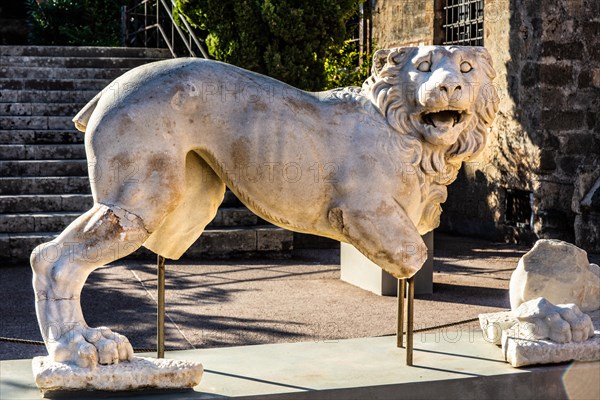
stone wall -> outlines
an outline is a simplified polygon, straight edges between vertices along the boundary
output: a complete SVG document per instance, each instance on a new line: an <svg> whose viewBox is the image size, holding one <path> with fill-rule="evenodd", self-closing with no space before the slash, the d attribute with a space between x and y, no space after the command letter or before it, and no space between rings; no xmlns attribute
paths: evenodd
<svg viewBox="0 0 600 400"><path fill-rule="evenodd" d="M373 14L373 40L376 48L386 48L402 46L409 46L428 45L433 44L434 12L434 2L430 0L381 0L374 1Z"/></svg>
<svg viewBox="0 0 600 400"><path fill-rule="evenodd" d="M456 181L449 189L449 196L444 208L440 229L462 234L476 235L498 240L531 242L536 238L557 238L570 241L592 252L600 252L600 2L593 0L559 0L552 2L541 2L534 0L487 0L485 4L484 43L492 55L497 74L496 82L500 100L500 110L490 133L488 148L481 156L465 165ZM413 32L402 28L401 22L413 17L404 15L374 16L374 37L382 39L376 46L428 43L440 43L439 34L441 27L434 11L441 8L436 1L430 0L428 5L417 0L422 10L432 10L411 22L422 24ZM531 221L516 222L511 216L511 200L517 197L533 210ZM374 8L384 12L391 9L389 0ZM435 25L429 29L429 42L425 36L429 21ZM388 26L398 21L393 29Z"/></svg>
<svg viewBox="0 0 600 400"><path fill-rule="evenodd" d="M539 129L540 113L541 108L539 86L536 78L529 71L538 58L540 37L539 29L533 27L521 9L509 0L487 0L484 9L484 45L490 51L497 74L495 82L500 101L499 111L490 132L487 149L481 156L465 165L456 183L449 188L448 200L445 205L440 229L465 234L479 235L496 240L531 242L535 237L534 232L535 221L513 221L507 213L510 191L518 191L523 197L536 191L538 182L538 173L546 167L540 154L540 149L549 146Z"/></svg>

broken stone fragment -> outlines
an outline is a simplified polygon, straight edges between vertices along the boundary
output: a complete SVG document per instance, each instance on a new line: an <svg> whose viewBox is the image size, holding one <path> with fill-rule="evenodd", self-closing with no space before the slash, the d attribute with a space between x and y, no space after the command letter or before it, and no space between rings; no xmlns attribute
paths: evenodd
<svg viewBox="0 0 600 400"><path fill-rule="evenodd" d="M530 300L542 297L554 304L576 304L583 313L600 309L600 267L595 264L590 264L585 251L567 242L556 240L541 239L536 242L533 248L520 259L517 267L511 276L510 285L510 301L512 310L517 309L521 304Z"/></svg>
<svg viewBox="0 0 600 400"><path fill-rule="evenodd" d="M494 313L479 314L479 322L485 338L488 342L498 345L501 345L502 333L503 331L507 330L518 322L511 312L498 312Z"/></svg>

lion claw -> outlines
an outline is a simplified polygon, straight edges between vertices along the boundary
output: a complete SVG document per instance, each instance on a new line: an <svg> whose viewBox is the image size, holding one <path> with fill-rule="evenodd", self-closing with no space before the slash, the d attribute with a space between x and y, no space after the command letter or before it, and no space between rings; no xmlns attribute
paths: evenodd
<svg viewBox="0 0 600 400"><path fill-rule="evenodd" d="M131 361L133 357L133 349L127 338L104 327L98 328L91 328L87 327L80 331L74 330L65 333L57 340L53 343L50 343L50 355L55 361L74 364L82 368L95 368L98 364L103 365L117 364L122 361Z"/></svg>

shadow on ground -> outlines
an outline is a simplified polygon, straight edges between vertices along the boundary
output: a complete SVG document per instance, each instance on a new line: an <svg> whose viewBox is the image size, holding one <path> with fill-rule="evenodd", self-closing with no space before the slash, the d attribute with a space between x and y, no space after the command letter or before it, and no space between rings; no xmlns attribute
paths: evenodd
<svg viewBox="0 0 600 400"><path fill-rule="evenodd" d="M234 260L202 263L188 261L166 262L166 343L168 348L181 349L299 341L330 341L344 338L367 337L394 334L396 323L396 298L378 296L340 281L339 251L325 250L290 260ZM417 296L415 326L427 328L474 318L480 313L498 311L508 308L508 281L519 258L527 249L521 246L491 243L481 240L436 234L434 272L434 295ZM81 294L84 313L90 326L106 326L129 337L134 347L146 349L155 347L156 313L156 267L154 262L122 260L94 271ZM23 339L42 340L36 324L30 267L0 268L0 336ZM26 358L45 353L44 347L0 341L0 359Z"/></svg>

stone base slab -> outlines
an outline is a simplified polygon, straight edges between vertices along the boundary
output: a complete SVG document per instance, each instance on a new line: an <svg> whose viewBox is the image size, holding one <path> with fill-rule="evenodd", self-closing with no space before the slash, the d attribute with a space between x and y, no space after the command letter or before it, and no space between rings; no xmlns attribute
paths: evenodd
<svg viewBox="0 0 600 400"><path fill-rule="evenodd" d="M528 365L558 363L569 361L600 361L600 310L588 313L591 318L594 328L594 336L587 340L582 342L557 343L549 340L539 340L523 338L518 329L510 326L516 321L510 312L503 312L483 314L479 315L480 326L487 341L493 344L501 345L505 360L514 367L520 367Z"/></svg>
<svg viewBox="0 0 600 400"><path fill-rule="evenodd" d="M35 357L32 361L32 366L35 383L46 397L55 393L78 391L104 391L115 392L126 391L188 389L199 384L203 374L203 367L201 363L180 360L160 359L141 357L135 357L132 361L106 366L100 365L93 369L83 368L68 364L54 362L47 357Z"/></svg>
<svg viewBox="0 0 600 400"><path fill-rule="evenodd" d="M519 367L536 364L559 363L569 361L600 361L600 332L596 329L595 336L583 342L556 343L548 340L528 340L510 336L510 330L503 333L503 342L502 346L507 362L514 367Z"/></svg>

